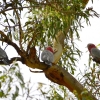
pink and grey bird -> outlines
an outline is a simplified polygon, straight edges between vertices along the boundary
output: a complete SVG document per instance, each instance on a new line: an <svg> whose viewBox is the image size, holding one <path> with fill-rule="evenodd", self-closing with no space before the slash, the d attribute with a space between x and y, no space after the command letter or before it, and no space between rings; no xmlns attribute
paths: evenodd
<svg viewBox="0 0 100 100"><path fill-rule="evenodd" d="M10 62L7 55L5 51L0 47L0 59L5 65L9 65L10 63Z"/></svg>
<svg viewBox="0 0 100 100"><path fill-rule="evenodd" d="M45 62L44 63L50 66L52 66L52 64L54 57L52 46L51 48L50 46L46 48L41 54L41 60Z"/></svg>
<svg viewBox="0 0 100 100"><path fill-rule="evenodd" d="M87 47L89 51L91 56L92 56L94 61L98 63L100 63L100 51L94 44L90 43L87 45Z"/></svg>

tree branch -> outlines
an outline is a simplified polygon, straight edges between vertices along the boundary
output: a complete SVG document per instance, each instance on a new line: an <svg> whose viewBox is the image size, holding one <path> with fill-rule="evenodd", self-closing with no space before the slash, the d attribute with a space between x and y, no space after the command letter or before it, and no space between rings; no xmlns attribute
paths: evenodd
<svg viewBox="0 0 100 100"><path fill-rule="evenodd" d="M44 71L46 77L53 82L58 84L61 85L66 86L73 94L74 91L78 91L77 92L79 96L80 100L82 100L82 95L81 95L84 90L84 87L73 77L70 73L60 66L58 66L54 64L53 65L52 67L48 67L48 66L41 62L35 63L33 64L26 61L25 62L25 63L28 67L33 68L37 68ZM87 95L90 99L91 100L98 100L88 91Z"/></svg>
<svg viewBox="0 0 100 100"><path fill-rule="evenodd" d="M82 100L82 95L80 94L84 91L84 87L67 71L63 68L61 66L53 65L53 66L44 71L45 72L45 76L50 80L53 82L54 82L60 85L66 86L72 93L76 90L78 94L80 99ZM91 98L88 100L97 100L88 90L87 96ZM84 100L86 100L85 98Z"/></svg>

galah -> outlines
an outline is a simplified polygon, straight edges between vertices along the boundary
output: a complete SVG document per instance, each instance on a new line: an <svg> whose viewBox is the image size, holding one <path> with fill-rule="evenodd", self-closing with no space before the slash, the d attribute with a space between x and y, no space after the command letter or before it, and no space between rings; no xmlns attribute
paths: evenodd
<svg viewBox="0 0 100 100"><path fill-rule="evenodd" d="M0 59L5 65L9 65L10 63L7 55L5 51L0 47Z"/></svg>
<svg viewBox="0 0 100 100"><path fill-rule="evenodd" d="M100 51L94 44L90 43L87 45L87 47L89 51L91 56L92 56L94 61L98 63L100 63Z"/></svg>
<svg viewBox="0 0 100 100"><path fill-rule="evenodd" d="M48 46L41 54L41 60L45 62L44 63L50 66L52 66L52 64L54 57L53 51L52 47Z"/></svg>

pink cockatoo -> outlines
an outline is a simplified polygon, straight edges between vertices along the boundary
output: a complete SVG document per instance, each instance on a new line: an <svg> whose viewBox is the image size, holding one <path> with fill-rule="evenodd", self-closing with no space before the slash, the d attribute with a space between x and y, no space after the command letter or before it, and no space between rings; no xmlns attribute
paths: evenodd
<svg viewBox="0 0 100 100"><path fill-rule="evenodd" d="M90 43L87 45L88 51L89 49L90 54L93 58L93 62L94 61L98 63L100 63L100 51L94 44Z"/></svg>
<svg viewBox="0 0 100 100"><path fill-rule="evenodd" d="M52 66L52 64L54 57L53 51L52 47L48 46L42 53L41 56L41 60L45 62L44 63L50 66Z"/></svg>

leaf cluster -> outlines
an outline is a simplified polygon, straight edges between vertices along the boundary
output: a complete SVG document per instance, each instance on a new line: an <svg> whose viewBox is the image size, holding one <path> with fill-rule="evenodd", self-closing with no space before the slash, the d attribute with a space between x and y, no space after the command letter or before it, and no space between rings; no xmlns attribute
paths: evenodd
<svg viewBox="0 0 100 100"><path fill-rule="evenodd" d="M14 63L11 67L10 65L10 68L2 67L3 69L4 70L0 71L0 98L12 98L12 100L16 100L16 98L17 98L19 94L19 90L23 89L24 87L24 81L21 71L20 73L20 69L17 63L15 65Z"/></svg>

